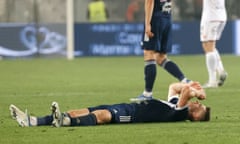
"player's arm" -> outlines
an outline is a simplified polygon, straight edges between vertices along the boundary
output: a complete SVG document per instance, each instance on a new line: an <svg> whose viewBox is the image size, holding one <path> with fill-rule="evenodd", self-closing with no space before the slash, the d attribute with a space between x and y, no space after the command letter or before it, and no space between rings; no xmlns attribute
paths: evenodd
<svg viewBox="0 0 240 144"><path fill-rule="evenodd" d="M193 82L189 83L174 83L169 86L168 98L169 100L173 97L179 96L179 99L177 103L178 108L179 107L183 107L183 106L187 105L188 102L191 98L196 97L201 100L205 99L206 97L205 91L202 89L201 85L197 82Z"/></svg>
<svg viewBox="0 0 240 144"><path fill-rule="evenodd" d="M179 83L173 83L169 86L168 95L168 99L169 99L174 96L179 96L183 87L187 85L186 83L182 83L178 82Z"/></svg>
<svg viewBox="0 0 240 144"><path fill-rule="evenodd" d="M204 100L206 98L206 94L204 90L198 82L193 82L191 83L186 85L182 87L179 97L178 104L177 102L177 107L181 108L186 106L187 105L189 100L195 97L199 99L200 100Z"/></svg>
<svg viewBox="0 0 240 144"><path fill-rule="evenodd" d="M151 22L152 16L154 5L154 0L145 0L145 32L148 36L149 38L153 37L153 33L151 31Z"/></svg>

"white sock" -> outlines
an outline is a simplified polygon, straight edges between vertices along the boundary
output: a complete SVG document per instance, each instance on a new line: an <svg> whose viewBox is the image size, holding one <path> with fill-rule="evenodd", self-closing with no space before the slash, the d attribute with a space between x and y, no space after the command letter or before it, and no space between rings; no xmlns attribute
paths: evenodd
<svg viewBox="0 0 240 144"><path fill-rule="evenodd" d="M205 54L206 58L206 64L208 72L209 79L209 83L215 83L217 80L216 74L217 58L215 52L209 52Z"/></svg>
<svg viewBox="0 0 240 144"><path fill-rule="evenodd" d="M70 117L66 116L64 116L63 119L63 126L70 126L71 125L71 121Z"/></svg>
<svg viewBox="0 0 240 144"><path fill-rule="evenodd" d="M215 51L214 52L217 58L217 64L216 68L218 73L221 73L225 71L224 68L220 55L217 49L215 47Z"/></svg>
<svg viewBox="0 0 240 144"><path fill-rule="evenodd" d="M147 97L153 96L152 95L153 93L152 92L148 92L144 90L143 95Z"/></svg>
<svg viewBox="0 0 240 144"><path fill-rule="evenodd" d="M190 83L192 81L186 78L185 77L182 81L181 79L181 83Z"/></svg>
<svg viewBox="0 0 240 144"><path fill-rule="evenodd" d="M37 126L37 117L33 116L30 116L29 121L30 125L33 126Z"/></svg>

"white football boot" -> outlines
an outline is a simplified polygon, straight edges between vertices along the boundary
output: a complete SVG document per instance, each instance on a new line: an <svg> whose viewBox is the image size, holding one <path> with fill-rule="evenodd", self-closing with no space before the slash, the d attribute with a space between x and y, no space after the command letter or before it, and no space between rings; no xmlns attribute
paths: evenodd
<svg viewBox="0 0 240 144"><path fill-rule="evenodd" d="M52 102L51 108L52 112L53 119L52 124L54 127L58 127L62 126L62 114L60 110L59 106L57 102Z"/></svg>
<svg viewBox="0 0 240 144"><path fill-rule="evenodd" d="M70 117L66 114L65 113L61 113L59 106L57 102L52 102L51 108L52 112L53 120L52 124L54 127L69 126L71 123Z"/></svg>
<svg viewBox="0 0 240 144"><path fill-rule="evenodd" d="M219 77L218 86L222 86L224 83L228 75L227 72L223 72L219 74Z"/></svg>
<svg viewBox="0 0 240 144"><path fill-rule="evenodd" d="M12 104L9 106L10 113L13 119L14 119L18 122L19 126L24 127L28 127L30 126L28 112L27 114L27 110L25 110L25 113L19 109L19 108Z"/></svg>
<svg viewBox="0 0 240 144"><path fill-rule="evenodd" d="M208 82L206 83L203 85L202 84L202 88L206 88L204 89L209 88L218 88L218 83L217 82L211 83Z"/></svg>

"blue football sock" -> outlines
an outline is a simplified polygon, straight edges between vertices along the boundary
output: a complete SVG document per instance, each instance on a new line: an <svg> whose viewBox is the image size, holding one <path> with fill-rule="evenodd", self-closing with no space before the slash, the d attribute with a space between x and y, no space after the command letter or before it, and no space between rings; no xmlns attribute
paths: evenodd
<svg viewBox="0 0 240 144"><path fill-rule="evenodd" d="M173 76L179 80L180 81L184 79L185 77L181 70L180 69L175 63L168 59L165 59L163 63L161 64L161 68L162 67Z"/></svg>
<svg viewBox="0 0 240 144"><path fill-rule="evenodd" d="M89 114L88 115L75 118L70 118L71 120L71 126L88 126L95 125L97 124L97 120L95 114L91 113Z"/></svg>
<svg viewBox="0 0 240 144"><path fill-rule="evenodd" d="M145 90L148 92L152 92L153 86L155 81L156 75L156 64L155 60L151 60L149 61L145 61L145 66L144 70L145 78Z"/></svg>
<svg viewBox="0 0 240 144"><path fill-rule="evenodd" d="M52 115L48 115L44 117L37 117L37 124L38 126L45 125L52 125L53 117Z"/></svg>

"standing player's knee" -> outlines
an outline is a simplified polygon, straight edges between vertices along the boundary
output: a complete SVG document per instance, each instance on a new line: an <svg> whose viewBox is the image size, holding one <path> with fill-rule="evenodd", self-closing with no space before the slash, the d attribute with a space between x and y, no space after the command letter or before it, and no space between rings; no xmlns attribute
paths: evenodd
<svg viewBox="0 0 240 144"><path fill-rule="evenodd" d="M165 57L163 58L158 58L157 60L157 64L161 66L163 66L165 62L166 63L168 61L170 61Z"/></svg>
<svg viewBox="0 0 240 144"><path fill-rule="evenodd" d="M202 45L205 52L213 52L215 49L215 45L216 47L215 41L210 41L206 42L202 42L204 43Z"/></svg>
<svg viewBox="0 0 240 144"><path fill-rule="evenodd" d="M155 52L150 50L144 50L144 60L147 61L151 60L155 60L155 55L154 57Z"/></svg>
<svg viewBox="0 0 240 144"><path fill-rule="evenodd" d="M162 64L163 66L163 64L167 59L167 55L165 54L157 54L156 56L156 60L157 64L161 66Z"/></svg>

